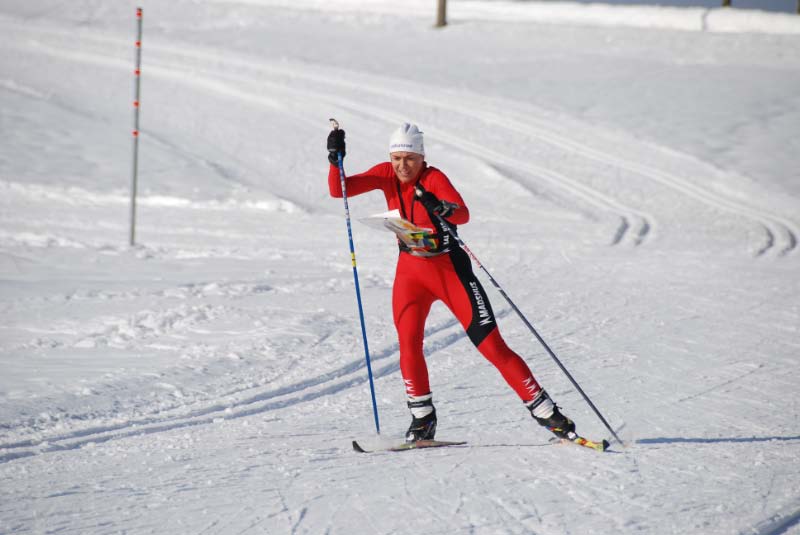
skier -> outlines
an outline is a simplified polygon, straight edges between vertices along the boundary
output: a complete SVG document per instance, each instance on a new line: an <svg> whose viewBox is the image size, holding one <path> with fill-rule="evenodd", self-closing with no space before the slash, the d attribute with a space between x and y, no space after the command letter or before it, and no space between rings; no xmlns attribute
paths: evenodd
<svg viewBox="0 0 800 535"><path fill-rule="evenodd" d="M560 438L567 438L575 429L575 424L561 413L548 394L539 384L523 359L509 348L501 336L488 298L473 271L469 257L454 241L438 220L437 215L445 219L453 229L469 221L469 211L460 195L443 172L426 164L422 133L415 124L404 123L391 135L389 145L389 162L379 163L363 173L346 177L346 189L349 197L377 189L383 192L390 210L398 209L402 217L419 227L433 229L435 236L421 249L411 249L398 238L400 251L397 264L392 299L394 323L398 334L401 372L405 385L412 421L405 437L406 441L433 440L437 422L423 349L424 325L432 304L439 299L453 312L480 353L496 367L510 387L515 391L536 421ZM340 129L333 129L327 139L329 167L328 183L331 196L338 199L343 196L337 154L346 155L345 132Z"/></svg>

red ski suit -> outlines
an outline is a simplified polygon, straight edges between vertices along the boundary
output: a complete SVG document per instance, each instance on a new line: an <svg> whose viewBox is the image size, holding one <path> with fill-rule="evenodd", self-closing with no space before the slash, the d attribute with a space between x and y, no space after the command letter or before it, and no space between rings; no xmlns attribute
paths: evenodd
<svg viewBox="0 0 800 535"><path fill-rule="evenodd" d="M430 393L428 372L423 353L424 324L433 303L439 299L452 311L480 353L492 363L524 402L534 399L541 389L524 360L507 346L499 332L491 306L482 286L473 272L469 257L441 227L435 217L431 216L415 196L413 184L404 184L398 180L390 161L376 165L364 173L345 178L348 197L374 190L381 190L386 198L388 209L399 209L402 217L420 227L437 230L437 244L432 249L433 256L417 256L401 246L396 270L392 299L394 322L398 333L400 356L400 367L408 395L421 396ZM459 205L446 220L454 227L469 222L469 212L463 200L444 173L426 164L416 182L439 199ZM331 197L343 197L338 166L331 165L328 178Z"/></svg>

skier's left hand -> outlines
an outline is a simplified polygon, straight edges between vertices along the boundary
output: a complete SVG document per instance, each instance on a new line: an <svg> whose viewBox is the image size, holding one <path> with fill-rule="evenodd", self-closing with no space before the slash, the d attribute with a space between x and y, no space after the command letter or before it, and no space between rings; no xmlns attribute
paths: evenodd
<svg viewBox="0 0 800 535"><path fill-rule="evenodd" d="M415 191L417 197L426 209L427 211L445 218L449 217L458 206L459 205L445 201L439 200L432 192L424 191L418 187Z"/></svg>

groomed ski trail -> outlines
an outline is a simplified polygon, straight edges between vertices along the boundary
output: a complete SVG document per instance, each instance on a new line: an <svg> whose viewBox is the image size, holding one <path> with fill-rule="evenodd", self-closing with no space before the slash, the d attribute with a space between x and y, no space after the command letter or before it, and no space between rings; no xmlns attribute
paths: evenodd
<svg viewBox="0 0 800 535"><path fill-rule="evenodd" d="M265 97L263 91L256 94L244 88L247 83L257 83L261 88L268 87L282 95L303 96L348 110L355 115L368 115L392 124L405 120L404 116L340 95L332 97L328 93L311 90L307 84L301 89L291 86L297 80L337 87L349 91L362 91L385 98L402 99L423 106L441 109L480 121L485 124L527 136L582 158L634 173L715 209L750 220L764 231L764 241L753 254L757 257L768 255L784 256L796 250L800 233L794 221L701 187L675 175L640 162L599 150L558 133L556 126L529 112L522 121L514 114L487 108L479 98L462 92L453 100L453 93L433 87L403 82L402 90L396 89L397 80L357 73L335 79L287 64L275 65L262 60L222 57L218 52L155 44L147 48L158 57L151 60L150 74L180 80L182 71L191 75L186 82L283 113L282 99ZM579 179L508 155L468 140L453 131L428 126L427 131L444 143L470 152L490 165L515 169L554 190L559 190L602 213L609 213L620 219L617 228L610 239L612 245L627 243L636 246L646 243L657 227L655 216L586 184ZM129 68L127 64L107 58L107 53L72 53L50 47L41 42L36 45L37 51L77 61L97 63L116 68ZM185 64L186 58L214 65L223 61L253 75L247 76L196 69ZM103 44L124 45L121 40L86 32L81 37ZM59 38L69 36L62 29L46 28L46 33ZM264 73L276 75L282 82L260 80ZM318 119L312 114L305 114L303 121L310 124ZM178 61L163 62L170 54ZM519 182L525 180L516 175L512 180ZM520 183L525 189L530 189L528 184Z"/></svg>
<svg viewBox="0 0 800 535"><path fill-rule="evenodd" d="M427 131L444 143L456 147L466 148L486 161L495 165L511 167L533 175L538 182L545 182L551 188L562 191L601 212L607 212L619 218L620 222L609 242L614 245L628 241L634 246L641 244L648 235L654 224L651 216L627 205L611 196L598 191L572 178L529 162L522 161L470 141L452 131L428 127ZM194 85L254 104L267 107L275 112L288 113L278 99L265 96L262 90L257 94L243 88L244 84L257 82L253 77L217 73L213 76L209 73L187 67L183 62L163 63L163 56L150 61L149 76L164 77L177 81ZM367 114L391 124L401 122L404 117L347 97L333 96L323 92L310 90L306 85L301 89L293 88L290 84L258 80L258 84L261 89L268 87L294 98L301 96L349 110L356 114ZM111 58L105 53L70 52L41 43L36 44L34 51L73 61L93 63L116 69L129 68L125 62ZM276 72L294 79L343 85L340 80L328 80L321 76L301 70L271 67L262 62L234 60L228 64L260 72ZM149 45L150 53L173 53L182 58L191 57L197 60L221 60L216 53L193 50L176 50L172 47L161 48L157 45ZM117 40L92 36L100 44L122 44ZM305 112L303 118L305 123L313 123L316 119L315 115ZM390 92L378 90L378 96L392 96ZM56 36L63 37L64 31L50 30ZM181 71L192 75L186 77ZM354 88L347 83L346 88Z"/></svg>

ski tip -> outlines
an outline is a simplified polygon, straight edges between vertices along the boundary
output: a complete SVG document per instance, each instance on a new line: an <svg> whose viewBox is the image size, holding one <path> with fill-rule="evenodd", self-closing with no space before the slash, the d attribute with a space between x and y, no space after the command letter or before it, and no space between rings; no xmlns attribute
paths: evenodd
<svg viewBox="0 0 800 535"><path fill-rule="evenodd" d="M590 448L595 450L599 452L606 452L610 447L610 443L604 439L599 442L587 441L585 445Z"/></svg>
<svg viewBox="0 0 800 535"><path fill-rule="evenodd" d="M366 453L366 450L365 450L359 445L357 441L353 440L352 443L353 450L360 453Z"/></svg>

